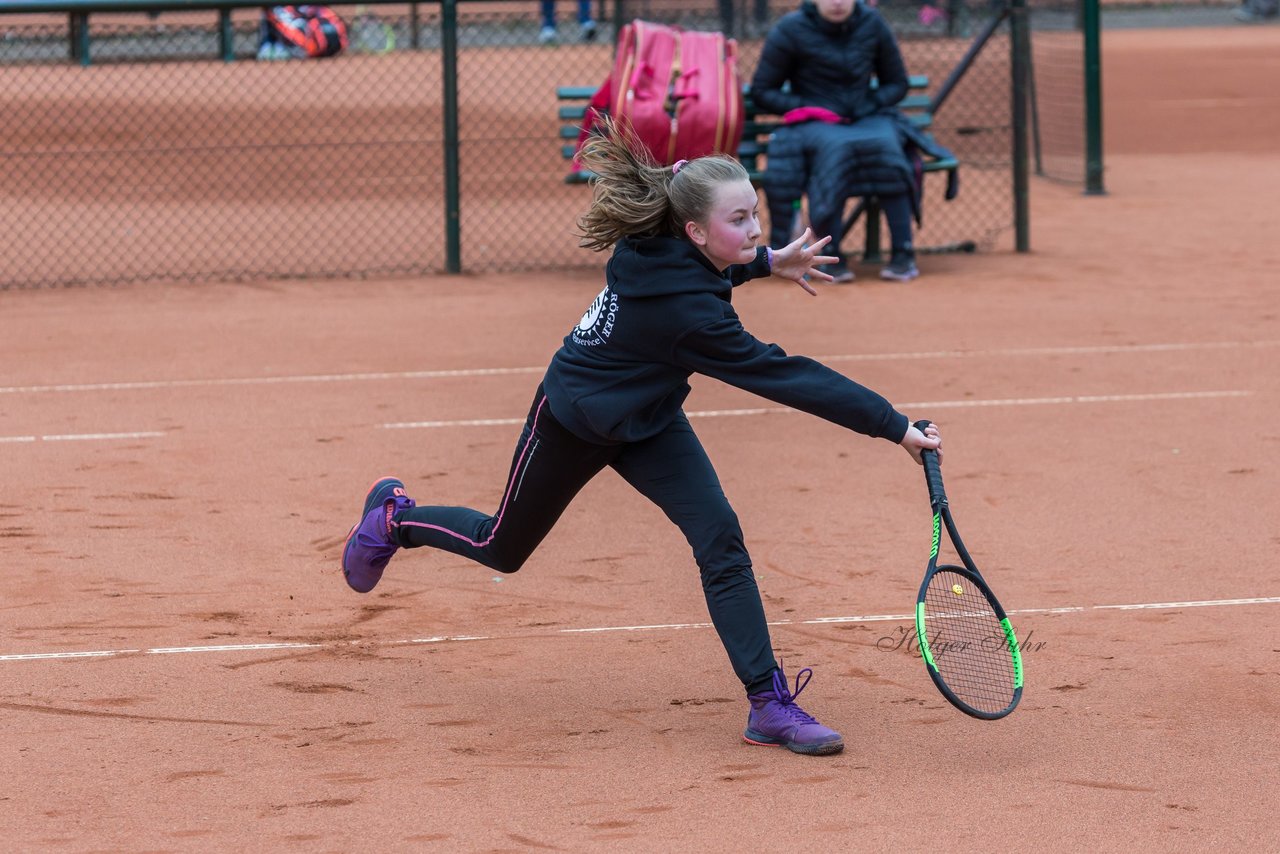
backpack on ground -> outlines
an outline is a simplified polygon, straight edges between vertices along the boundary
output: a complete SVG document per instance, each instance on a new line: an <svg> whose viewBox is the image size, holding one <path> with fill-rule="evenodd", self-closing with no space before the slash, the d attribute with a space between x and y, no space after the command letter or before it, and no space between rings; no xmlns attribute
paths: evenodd
<svg viewBox="0 0 1280 854"><path fill-rule="evenodd" d="M600 115L607 114L635 131L635 135L661 165L715 153L735 155L744 129L742 86L737 73L737 42L717 32L697 32L636 20L624 26L620 32L613 70L593 98L587 110L577 147L580 151Z"/></svg>
<svg viewBox="0 0 1280 854"><path fill-rule="evenodd" d="M273 40L289 46L295 53L315 58L337 55L347 47L348 39L346 23L328 6L307 4L303 5L279 5L266 7L266 24L270 29Z"/></svg>

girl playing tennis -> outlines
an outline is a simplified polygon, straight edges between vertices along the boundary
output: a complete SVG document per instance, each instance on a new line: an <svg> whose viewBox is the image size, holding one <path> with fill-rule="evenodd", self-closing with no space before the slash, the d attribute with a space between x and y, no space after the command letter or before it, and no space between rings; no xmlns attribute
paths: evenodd
<svg viewBox="0 0 1280 854"><path fill-rule="evenodd" d="M584 248L614 250L606 268L606 285L554 355L535 396L515 451L506 487L494 516L463 507L415 505L400 480L387 476L374 483L345 545L342 563L347 583L359 593L373 589L396 550L427 546L460 555L505 574L518 571L584 485L608 466L666 513L691 545L712 621L751 705L744 740L753 744L782 746L802 754L832 754L844 748L841 736L803 711L795 700L812 676L809 667L798 673L793 691L774 657L764 611L738 520L707 456L682 409L693 372L709 376L869 436L901 444L918 463L922 449L941 445L936 428L919 431L881 396L817 362L759 341L745 330L731 304L732 288L755 277L779 276L815 293L805 277L831 280L815 267L836 260L817 254L830 238L813 241L811 233L777 251L761 247L756 194L743 167L730 157L711 156L660 168L622 128L608 122L580 153L585 166L598 174L592 205L579 222Z"/></svg>

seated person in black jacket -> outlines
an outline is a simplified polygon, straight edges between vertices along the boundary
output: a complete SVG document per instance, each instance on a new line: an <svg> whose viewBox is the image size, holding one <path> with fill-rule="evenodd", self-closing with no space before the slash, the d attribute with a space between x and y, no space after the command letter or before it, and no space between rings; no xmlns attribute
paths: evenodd
<svg viewBox="0 0 1280 854"><path fill-rule="evenodd" d="M897 41L881 14L858 0L805 0L799 10L783 16L768 34L751 86L752 96L760 109L783 117L786 126L773 134L763 186L769 200L774 246L787 244L792 223L792 204L802 192L808 195L810 220L816 234L834 237L826 252L842 259L826 271L841 283L854 280L839 245L844 203L849 196L877 195L888 220L892 247L891 262L880 272L883 278L907 282L919 275L912 242L912 215L916 212L916 174L905 149L910 129L893 107L908 93L908 77Z"/></svg>

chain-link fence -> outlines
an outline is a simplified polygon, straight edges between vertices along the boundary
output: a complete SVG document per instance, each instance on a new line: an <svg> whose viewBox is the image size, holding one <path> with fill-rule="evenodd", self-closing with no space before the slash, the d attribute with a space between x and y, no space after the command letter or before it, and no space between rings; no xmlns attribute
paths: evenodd
<svg viewBox="0 0 1280 854"><path fill-rule="evenodd" d="M250 9L93 14L86 38L65 15L0 15L0 229L0 287L294 277L367 277L442 272L446 267L444 35L440 5L432 3L332 7L352 25L352 48L338 57L320 60L259 60L259 11ZM598 85L609 72L616 24L636 17L698 29L724 29L739 38L741 76L749 81L770 24L795 5L746 0L635 0L592 4L598 26L586 41L572 2L560 0L555 40L546 39L536 4L472 0L458 5L457 54L461 267L468 272L541 269L601 263L599 257L577 247L573 222L588 204L589 188L565 184L555 89L560 85ZM1006 25L987 43L936 113L933 132L961 161L961 192L955 201L942 200L945 178L927 176L924 221L916 242L925 247L971 242L987 248L1012 227L1009 44ZM984 0L949 0L940 17L925 21L918 1L882 0L880 8L898 33L910 73L929 75L931 94L945 83L993 8ZM373 25L391 38L361 38L358 28ZM1049 120L1042 97L1038 119Z"/></svg>
<svg viewBox="0 0 1280 854"><path fill-rule="evenodd" d="M255 61L259 39L259 11L236 10L232 23L235 62L220 62L216 11L92 16L90 66L81 67L65 19L3 18L0 46L0 228L4 229L2 282L15 286L127 282L150 279L209 280L295 276L371 276L439 270L442 265L442 210L441 67L439 50L398 50L384 55L353 53L331 60ZM407 43L407 17L391 21Z"/></svg>
<svg viewBox="0 0 1280 854"><path fill-rule="evenodd" d="M1031 60L1030 100L1032 174L1049 179L1074 184L1083 182L1085 173L1085 105L1083 20L1080 3L1073 0L1035 0L1030 4Z"/></svg>

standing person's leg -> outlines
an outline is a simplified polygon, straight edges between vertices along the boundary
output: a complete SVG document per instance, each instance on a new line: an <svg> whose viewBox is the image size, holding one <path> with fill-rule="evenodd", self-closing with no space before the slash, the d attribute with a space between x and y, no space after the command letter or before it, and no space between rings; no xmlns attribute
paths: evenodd
<svg viewBox="0 0 1280 854"><path fill-rule="evenodd" d="M769 246L777 248L784 247L792 241L800 206L799 200L787 198L766 192L766 202L770 219L770 233Z"/></svg>
<svg viewBox="0 0 1280 854"><path fill-rule="evenodd" d="M546 43L556 40L557 34L555 16L555 4L554 0L540 0L540 12L542 24L539 36L539 42Z"/></svg>
<svg viewBox="0 0 1280 854"><path fill-rule="evenodd" d="M699 569L710 616L738 678L745 685L751 706L745 738L752 743L785 746L796 752L822 754L838 752L844 746L839 734L823 726L797 706L774 657L763 606L738 519L727 500L711 462L684 414L657 436L626 447L611 464L625 480L654 503L681 529L691 547Z"/></svg>
<svg viewBox="0 0 1280 854"><path fill-rule="evenodd" d="M903 132L895 121L887 117L876 115L860 121L853 129L862 135L858 145L859 158L873 167L877 183L890 184L887 175L909 175L912 169L904 148L905 140ZM916 266L912 230L911 180L904 178L900 192L878 194L878 199L889 227L891 247L891 260L880 272L881 278L907 282L920 274Z"/></svg>
<svg viewBox="0 0 1280 854"><path fill-rule="evenodd" d="M388 561L398 548L432 547L469 558L489 568L508 573L517 571L554 525L567 505L588 481L615 457L620 447L593 445L576 438L552 418L540 386L515 451L505 488L496 513L491 515L470 508L449 506L418 506L406 496L402 482L392 477L377 481L366 502L363 518L350 537L342 561L349 585L361 592L368 592L378 581Z"/></svg>
<svg viewBox="0 0 1280 854"><path fill-rule="evenodd" d="M839 143L839 137L843 135L845 126L814 121L803 125L805 155L808 168L806 191L809 207L809 218L816 237L831 236L831 240L824 249L824 254L837 256L840 260L836 264L823 268L838 283L852 282L855 277L841 248L844 209L846 197L842 189L842 177L846 169L844 149Z"/></svg>
<svg viewBox="0 0 1280 854"><path fill-rule="evenodd" d="M277 38L274 28L271 24L268 15L268 7L262 7L259 26L259 47L256 59L263 60L275 59L277 50Z"/></svg>
<svg viewBox="0 0 1280 854"><path fill-rule="evenodd" d="M912 215L911 200L906 193L880 197L880 203L889 227L891 244L891 259L889 265L881 270L881 278L899 281L910 281L920 274L915 262L915 253L912 232Z"/></svg>
<svg viewBox="0 0 1280 854"><path fill-rule="evenodd" d="M580 26L580 34L583 41L591 41L595 36L598 27L592 17L591 0L579 0L578 5L578 22Z"/></svg>

